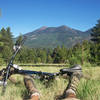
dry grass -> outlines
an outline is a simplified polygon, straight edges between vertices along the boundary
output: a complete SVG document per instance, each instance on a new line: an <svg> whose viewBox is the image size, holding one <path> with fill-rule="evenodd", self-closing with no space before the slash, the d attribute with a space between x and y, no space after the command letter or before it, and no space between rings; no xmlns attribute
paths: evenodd
<svg viewBox="0 0 100 100"><path fill-rule="evenodd" d="M80 98L82 100L100 100L100 95L99 97L100 91L100 68L98 67L93 67L95 68L90 67L88 68L83 68L83 71L84 75L88 77L87 79L82 79L78 88L77 94L78 98ZM59 78L57 77L55 81L47 88L46 89L45 85L38 80L36 80L34 81L41 95L41 99L39 100L54 100L54 98L57 94L58 95L62 94L63 90L66 88L68 81L65 79ZM26 96L27 98L28 94L23 82L23 76L19 75L13 75L13 77L17 80L17 84L14 84L9 81L8 82L8 83L5 95L2 96L1 93L2 87L0 87L0 100L23 100ZM46 72L58 72L60 68L59 67L55 68L57 67L28 67L30 68L26 67L22 69L29 69L33 70L40 71L40 70Z"/></svg>

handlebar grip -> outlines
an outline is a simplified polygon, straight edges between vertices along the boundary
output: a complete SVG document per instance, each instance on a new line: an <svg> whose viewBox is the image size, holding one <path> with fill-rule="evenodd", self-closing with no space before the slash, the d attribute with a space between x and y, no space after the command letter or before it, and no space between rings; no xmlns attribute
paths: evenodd
<svg viewBox="0 0 100 100"><path fill-rule="evenodd" d="M6 87L7 83L7 82L4 83L4 81L0 81L0 86L4 86L2 85L5 84Z"/></svg>

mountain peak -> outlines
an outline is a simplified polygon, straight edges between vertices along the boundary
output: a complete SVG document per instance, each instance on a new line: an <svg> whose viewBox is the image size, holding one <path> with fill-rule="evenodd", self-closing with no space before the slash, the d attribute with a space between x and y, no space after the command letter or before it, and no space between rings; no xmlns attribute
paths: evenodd
<svg viewBox="0 0 100 100"><path fill-rule="evenodd" d="M58 27L63 27L67 28L67 26L66 25L62 25Z"/></svg>
<svg viewBox="0 0 100 100"><path fill-rule="evenodd" d="M43 26L41 27L38 29L37 29L34 31L32 32L39 32L44 30L49 27L45 26Z"/></svg>
<svg viewBox="0 0 100 100"><path fill-rule="evenodd" d="M40 31L44 30L49 27L47 27L47 26L43 26L39 28Z"/></svg>
<svg viewBox="0 0 100 100"><path fill-rule="evenodd" d="M74 30L73 29L65 25L62 25L56 28L59 30L68 31L70 30Z"/></svg>

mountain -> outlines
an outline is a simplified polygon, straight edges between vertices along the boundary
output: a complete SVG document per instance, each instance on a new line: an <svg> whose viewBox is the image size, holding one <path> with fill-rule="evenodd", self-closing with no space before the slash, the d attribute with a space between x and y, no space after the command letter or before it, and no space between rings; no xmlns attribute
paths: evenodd
<svg viewBox="0 0 100 100"><path fill-rule="evenodd" d="M26 37L27 35L27 40L25 44L27 46L33 48L53 48L59 45L62 46L60 45L65 45L66 47L70 47L76 44L76 43L86 39L89 39L90 37L90 30L89 30L85 32L83 32L79 30L73 29L67 26L63 25L62 26L56 27L50 27L44 26L38 29L31 32L25 34Z"/></svg>

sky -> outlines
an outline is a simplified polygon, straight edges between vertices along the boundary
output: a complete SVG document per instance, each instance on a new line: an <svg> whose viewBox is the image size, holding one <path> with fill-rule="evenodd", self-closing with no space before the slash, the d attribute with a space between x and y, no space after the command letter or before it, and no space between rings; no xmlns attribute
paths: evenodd
<svg viewBox="0 0 100 100"><path fill-rule="evenodd" d="M60 26L62 25L66 25L72 28L77 29L83 31L85 31L91 28L97 24L97 20L100 19L100 0L0 0L0 21L0 30L3 26L5 28L10 27L11 29L11 31L15 37L21 34L26 34L24 33L30 32L43 26L54 27Z"/></svg>

